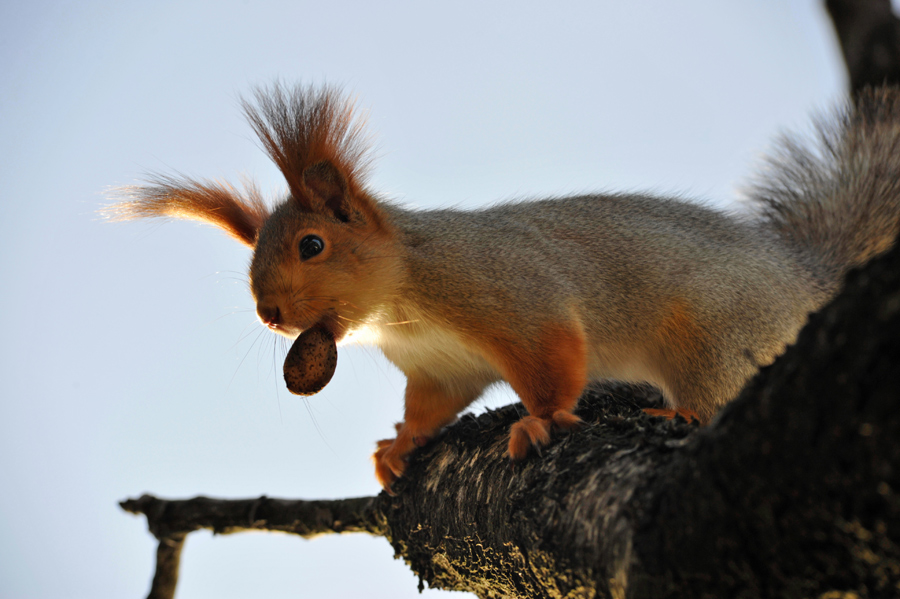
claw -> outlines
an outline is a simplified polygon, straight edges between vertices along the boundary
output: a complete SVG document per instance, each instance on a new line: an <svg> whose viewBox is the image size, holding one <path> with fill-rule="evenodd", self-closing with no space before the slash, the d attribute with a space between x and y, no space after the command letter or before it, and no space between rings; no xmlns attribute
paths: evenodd
<svg viewBox="0 0 900 599"><path fill-rule="evenodd" d="M407 457L414 447L407 436L406 440L399 438L378 441L376 452L372 455L375 463L376 478L381 485L388 493L392 494L391 485L396 479L402 476L407 466Z"/></svg>
<svg viewBox="0 0 900 599"><path fill-rule="evenodd" d="M686 408L667 409L645 408L642 410L650 416L659 417L663 417L669 420L673 419L677 416L681 416L683 418L689 423L695 421L699 424L701 420L698 413L693 410Z"/></svg>
<svg viewBox="0 0 900 599"><path fill-rule="evenodd" d="M550 421L529 415L524 417L513 425L510 431L509 452L511 459L515 461L524 459L532 447L538 448L549 443L550 439Z"/></svg>

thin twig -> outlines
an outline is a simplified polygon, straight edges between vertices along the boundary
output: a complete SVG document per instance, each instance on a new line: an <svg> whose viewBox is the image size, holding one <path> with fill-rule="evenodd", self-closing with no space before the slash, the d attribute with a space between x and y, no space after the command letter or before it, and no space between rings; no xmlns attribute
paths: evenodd
<svg viewBox="0 0 900 599"><path fill-rule="evenodd" d="M159 541L155 572L148 599L173 599L177 582L181 551L187 534L200 529L209 529L218 534L229 534L249 530L265 530L285 532L307 538L328 534L362 532L377 536L385 536L387 529L386 521L374 497L311 501L274 499L263 496L253 499L229 500L200 497L184 500L167 500L144 494L140 498L121 501L120 506L126 511L147 516L149 530Z"/></svg>

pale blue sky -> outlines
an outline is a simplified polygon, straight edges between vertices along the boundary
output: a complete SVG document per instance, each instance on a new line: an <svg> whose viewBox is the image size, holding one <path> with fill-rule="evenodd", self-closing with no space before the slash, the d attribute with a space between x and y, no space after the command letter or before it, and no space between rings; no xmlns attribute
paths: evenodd
<svg viewBox="0 0 900 599"><path fill-rule="evenodd" d="M403 377L372 348L342 348L337 373L325 392L305 400L287 394L280 379L282 344L257 324L243 277L250 253L213 229L192 224L105 224L94 215L108 186L132 183L148 170L176 170L199 178L252 176L275 197L285 186L241 119L237 98L254 84L282 81L343 83L369 111L379 150L371 185L399 201L421 206L480 206L503 199L608 189L677 192L731 207L760 154L780 130L804 125L810 112L839 99L845 80L828 20L816 0L491 2L133 2L6 1L0 8L0 330L0 596L7 598L138 598L147 592L155 545L142 520L119 511L116 501L148 491L166 497L219 496L347 497L377 493L369 457L376 440L389 436L401 412ZM314 540L257 534L217 538L198 532L186 542L179 597L416 597L416 580L384 540L352 535ZM497 406L512 397L502 389L482 404Z"/></svg>

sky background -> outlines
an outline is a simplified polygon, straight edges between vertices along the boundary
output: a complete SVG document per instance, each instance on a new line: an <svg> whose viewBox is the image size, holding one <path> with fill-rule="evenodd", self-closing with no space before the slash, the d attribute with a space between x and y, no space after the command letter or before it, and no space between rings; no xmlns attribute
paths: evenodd
<svg viewBox="0 0 900 599"><path fill-rule="evenodd" d="M323 393L305 400L287 394L280 376L284 347L257 323L245 276L250 252L214 229L191 223L105 223L96 215L110 186L132 184L150 170L232 180L252 176L274 200L286 187L240 115L239 98L254 86L274 81L340 84L357 97L376 136L377 157L370 186L397 201L420 207L476 207L507 199L603 190L674 192L733 209L761 154L780 131L804 127L810 114L839 100L846 80L829 21L817 0L730 0L447 2L76 1L33 1L0 3L0 497L0 598L139 598L147 594L156 545L143 520L120 511L117 501L147 492L174 499L203 494L222 497L340 498L378 493L369 457L377 439L389 437L402 412L403 377L374 348L342 347L336 375ZM244 534L215 538L205 532L190 535L183 554L179 598L417 597L417 580L386 541L357 534L306 540L285 535ZM476 407L497 407L514 397L500 388Z"/></svg>

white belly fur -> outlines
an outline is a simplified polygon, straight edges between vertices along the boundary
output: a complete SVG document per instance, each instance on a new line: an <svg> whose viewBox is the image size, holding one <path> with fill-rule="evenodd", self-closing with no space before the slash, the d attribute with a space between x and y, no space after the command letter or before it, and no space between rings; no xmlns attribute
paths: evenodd
<svg viewBox="0 0 900 599"><path fill-rule="evenodd" d="M379 347L387 358L408 376L425 376L442 385L449 391L467 395L478 394L487 386L501 380L500 374L479 354L470 350L458 333L436 323L421 319L412 322L393 325L375 324L358 329L348 336L344 342L370 343Z"/></svg>
<svg viewBox="0 0 900 599"><path fill-rule="evenodd" d="M340 344L356 343L377 345L392 363L408 376L422 375L440 383L449 391L464 394L478 394L489 385L503 380L500 374L480 355L470 350L458 333L439 324L423 319L392 325L376 323L355 329ZM673 399L662 377L636 352L618 348L600 346L591 348L588 358L588 379L592 381L601 380L615 380L634 383L650 383L660 388L669 401Z"/></svg>

